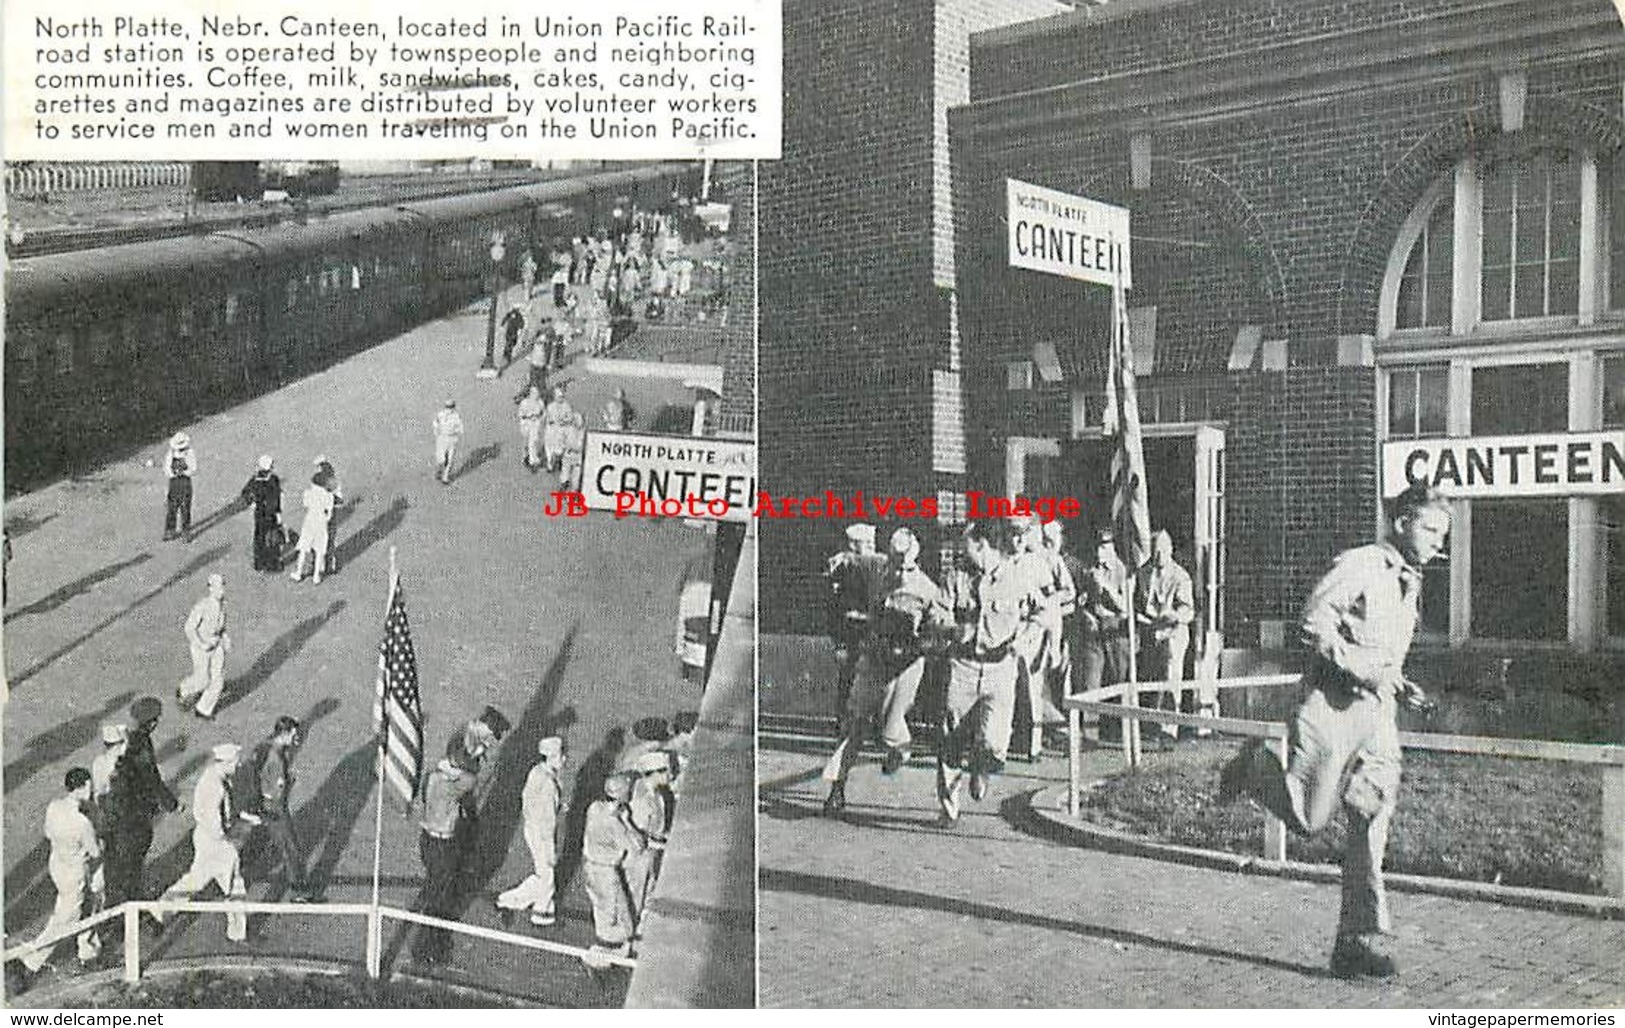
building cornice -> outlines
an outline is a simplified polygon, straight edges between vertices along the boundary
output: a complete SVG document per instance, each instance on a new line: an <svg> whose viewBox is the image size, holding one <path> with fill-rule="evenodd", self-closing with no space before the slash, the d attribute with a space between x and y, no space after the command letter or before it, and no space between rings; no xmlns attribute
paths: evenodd
<svg viewBox="0 0 1625 1028"><path fill-rule="evenodd" d="M1404 23L1341 30L1235 52L978 100L955 110L956 125L981 144L1012 138L1042 138L1058 130L1088 130L1118 125L1179 125L1224 119L1270 107L1327 99L1408 84L1490 74L1513 67L1570 64L1594 58L1625 55L1625 29L1612 6L1591 0L1488 0L1483 6ZM1080 46L1087 44L1086 34L1076 29Z"/></svg>

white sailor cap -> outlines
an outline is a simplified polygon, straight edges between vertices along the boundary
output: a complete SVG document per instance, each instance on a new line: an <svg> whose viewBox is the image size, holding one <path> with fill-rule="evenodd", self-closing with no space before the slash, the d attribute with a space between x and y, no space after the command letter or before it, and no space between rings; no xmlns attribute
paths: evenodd
<svg viewBox="0 0 1625 1028"><path fill-rule="evenodd" d="M846 539L855 542L874 544L876 536L876 531L874 526L864 523L859 523L848 526L845 530Z"/></svg>
<svg viewBox="0 0 1625 1028"><path fill-rule="evenodd" d="M221 743L211 748L211 754L214 760L221 763L231 762L237 759L240 753L240 746L233 743Z"/></svg>
<svg viewBox="0 0 1625 1028"><path fill-rule="evenodd" d="M104 744L112 745L127 741L127 727L122 723L110 723L101 725L101 738Z"/></svg>

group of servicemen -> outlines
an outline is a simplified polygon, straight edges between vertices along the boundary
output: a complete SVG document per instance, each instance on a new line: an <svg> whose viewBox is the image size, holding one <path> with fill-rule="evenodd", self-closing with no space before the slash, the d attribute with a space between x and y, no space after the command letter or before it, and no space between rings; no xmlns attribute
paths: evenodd
<svg viewBox="0 0 1625 1028"><path fill-rule="evenodd" d="M580 867L595 926L594 954L628 955L640 934L644 911L655 886L698 716L686 711L668 722L659 716L640 719L633 727L634 739L621 748L584 814ZM420 908L429 915L455 921L463 905L464 881L478 832L478 814L486 787L481 774L510 725L499 712L489 707L449 740L445 755L423 778L419 849L426 875ZM493 903L507 926L522 912L538 928L555 925L562 831L567 808L562 778L569 754L563 738L548 735L537 742L537 757L521 790L521 835L531 859L531 872L516 885L494 896ZM420 963L433 967L448 961L453 937L446 929L421 929L412 952Z"/></svg>
<svg viewBox="0 0 1625 1028"><path fill-rule="evenodd" d="M144 697L131 704L129 721L102 725L103 750L88 768L74 766L64 775L63 793L47 803L42 826L50 848L47 869L57 894L51 915L21 964L31 977L43 971L56 944L48 940L92 912L130 900L147 900L146 862L157 817L185 810L161 775L152 738L165 710L158 698ZM581 867L595 927L594 953L629 955L654 888L698 717L683 711L670 722L656 716L638 721L585 815ZM163 900L185 900L215 885L226 900L247 898L244 864L270 844L281 861L285 886L295 903L322 902L322 891L311 879L295 829L290 801L304 728L296 718L284 715L248 754L235 742L215 745L191 795L193 860L185 873L158 895ZM422 780L419 853L426 872L419 907L430 915L454 921L461 912L464 882L479 833L479 812L489 788L491 756L511 726L501 712L490 706L453 733L442 758ZM536 927L555 925L562 818L567 808L561 776L568 752L561 737L542 738L521 794L522 836L531 859L531 874L494 898L506 926L522 911ZM426 967L445 963L452 947L450 931L423 928L416 938L412 955ZM118 937L124 925L117 919L76 935L78 958L86 966L96 966L105 936ZM234 942L247 940L247 914L226 912L226 936ZM162 931L165 914L148 911Z"/></svg>
<svg viewBox="0 0 1625 1028"><path fill-rule="evenodd" d="M1047 730L1065 722L1058 706L1065 695L1128 679L1131 616L1141 645L1138 680L1182 682L1195 610L1191 576L1174 560L1172 540L1166 531L1155 534L1150 560L1132 576L1119 557L1110 531L1096 533L1092 562L1086 563L1065 547L1062 522L1033 519L972 520L963 538L966 567L955 571L941 587L919 566L920 542L906 526L892 533L887 554L876 553L874 526L856 523L846 529L847 547L828 561L831 627L839 659L838 707L843 739L823 771L830 787L823 809L832 815L845 808L845 783L872 722L877 723L885 754L881 771L891 775L909 760L912 740L907 715L932 670L946 687L942 716L944 745L939 747L937 797L945 820L958 820L960 781L968 775L972 799L981 800L990 775L1003 770L1020 708L1026 711L1025 755L1034 761L1042 754ZM1197 712L1217 716L1217 692L1198 686ZM1158 702L1178 706L1178 689L1161 690Z"/></svg>
<svg viewBox="0 0 1625 1028"><path fill-rule="evenodd" d="M824 771L831 786L823 808L832 815L845 807L845 780L872 720L881 723L885 773L895 773L909 757L908 712L929 662L944 663L947 679L937 739L936 796L946 821L958 820L960 782L969 775L971 797L979 800L1006 758L1021 681L1029 683L1033 725L1031 754L1039 753L1050 685L1081 691L1125 678L1128 573L1118 561L1110 537L1100 535L1094 565L1080 568L1062 549L1059 526L981 520L969 523L962 542L966 567L942 590L918 567L919 545L906 527L892 534L890 559L874 554L873 529L859 524L848 529L849 548L829 561L844 717L843 737ZM1437 703L1405 674L1404 665L1416 629L1424 567L1444 550L1451 522L1450 499L1424 484L1415 484L1392 500L1383 539L1342 551L1310 592L1300 623L1307 654L1297 707L1289 720L1286 752L1278 756L1253 737L1221 770L1216 797L1220 804L1250 797L1299 835L1319 833L1341 809L1346 819L1340 909L1329 969L1342 978L1390 978L1399 968L1386 940L1394 934L1381 871L1401 778L1400 708L1429 714ZM1139 571L1133 615L1148 642L1147 678L1178 680L1192 615L1190 578L1172 559L1171 540L1159 532L1150 562ZM1079 650L1080 681L1066 685L1068 644ZM1199 709L1217 716L1216 687L1197 692Z"/></svg>
<svg viewBox="0 0 1625 1028"><path fill-rule="evenodd" d="M146 887L146 864L157 817L184 809L158 768L152 736L165 712L161 701L150 696L137 699L129 709L130 721L105 723L101 730L103 749L87 768L74 766L65 773L62 793L47 804L42 826L49 845L48 872L57 893L52 913L37 940L45 940L97 909L151 897ZM241 860L244 849L270 843L282 860L286 885L295 902L317 902L323 898L308 879L303 855L294 836L290 799L294 780L293 763L303 737L299 720L283 715L243 762L243 747L229 742L213 746L191 796L193 857L187 872L161 892L161 899L185 899L214 884L227 899L247 896ZM124 925L117 919L75 937L80 961L93 965L102 950L103 936L120 937ZM55 944L47 943L22 956L21 964L32 975L44 970ZM227 937L238 942L247 938L247 915L234 911L227 914ZM161 929L166 916L150 912Z"/></svg>

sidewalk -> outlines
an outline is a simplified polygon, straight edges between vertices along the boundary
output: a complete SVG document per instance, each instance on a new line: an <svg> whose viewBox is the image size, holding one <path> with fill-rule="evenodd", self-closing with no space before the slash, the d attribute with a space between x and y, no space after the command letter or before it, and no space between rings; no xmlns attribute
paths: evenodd
<svg viewBox="0 0 1625 1028"><path fill-rule="evenodd" d="M890 779L879 774L878 753L870 751L851 774L843 820L818 816L826 785L818 778L831 741L768 736L761 739L759 853L762 1005L766 1006L1379 1007L1587 1007L1625 1004L1625 923L1436 896L1391 893L1401 974L1389 983L1346 982L1325 971L1340 898L1337 886L1208 870L1088 849L1060 840L1027 807L1032 792L1065 782L1065 758L1051 755L1035 766L1014 761L978 805L962 794L963 815L955 827L939 823L931 760L921 755ZM820 665L807 640L764 637L761 646L763 720L792 725L779 715L811 713L793 654L809 655L814 680ZM1097 750L1087 756L1086 774L1098 777L1121 765L1117 753Z"/></svg>

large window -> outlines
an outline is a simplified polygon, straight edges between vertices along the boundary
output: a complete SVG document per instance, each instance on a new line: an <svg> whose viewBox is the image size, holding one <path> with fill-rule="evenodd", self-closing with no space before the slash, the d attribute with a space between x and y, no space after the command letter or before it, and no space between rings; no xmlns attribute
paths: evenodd
<svg viewBox="0 0 1625 1028"><path fill-rule="evenodd" d="M1561 641L1566 638L1568 621L1568 501L1563 499L1496 499L1473 501L1471 520L1471 630L1475 638ZM1564 432L1568 425L1568 366L1567 362L1475 367L1471 372L1471 434L1482 436Z"/></svg>
<svg viewBox="0 0 1625 1028"><path fill-rule="evenodd" d="M1469 335L1481 329L1502 333L1544 318L1588 324L1611 309L1625 308L1625 197L1609 163L1584 150L1546 149L1486 153L1461 161L1448 177L1438 182L1406 223L1385 284L1379 338L1396 333Z"/></svg>
<svg viewBox="0 0 1625 1028"><path fill-rule="evenodd" d="M1581 161L1568 153L1543 152L1490 162L1483 170L1481 308L1484 321L1578 314Z"/></svg>

